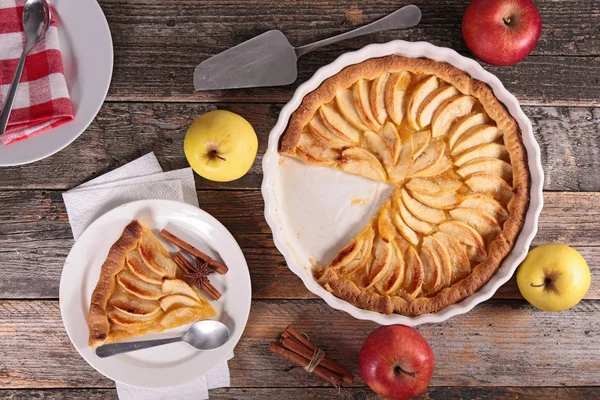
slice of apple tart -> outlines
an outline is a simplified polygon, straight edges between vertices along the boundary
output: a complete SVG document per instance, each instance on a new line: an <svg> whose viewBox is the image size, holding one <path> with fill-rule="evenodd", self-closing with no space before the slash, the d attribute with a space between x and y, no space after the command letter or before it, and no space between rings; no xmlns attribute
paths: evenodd
<svg viewBox="0 0 600 400"><path fill-rule="evenodd" d="M327 267L315 267L314 275L327 290L359 307L384 313L398 313L411 316L434 312L469 296L489 280L511 249L522 227L529 201L529 174L526 155L517 123L487 85L451 65L431 60L389 56L350 66L323 82L319 88L308 94L292 116L281 142L280 152L310 164L331 167L372 179L396 185L394 192L368 224L337 256Z"/></svg>
<svg viewBox="0 0 600 400"><path fill-rule="evenodd" d="M188 284L183 272L173 260L168 252L152 232L141 221L135 220L125 228L122 235L112 247L102 267L97 285L92 295L88 318L89 334L89 346L94 347L103 344L176 327L214 316L216 311L200 291Z"/></svg>

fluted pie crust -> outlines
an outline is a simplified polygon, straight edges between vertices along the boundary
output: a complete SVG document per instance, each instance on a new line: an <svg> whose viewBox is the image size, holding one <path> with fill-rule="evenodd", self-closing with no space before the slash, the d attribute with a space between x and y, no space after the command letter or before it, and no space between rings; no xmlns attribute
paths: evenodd
<svg viewBox="0 0 600 400"><path fill-rule="evenodd" d="M369 285L370 276L377 272L369 271L374 268L371 264L366 266L365 262L376 263L373 247L369 249L368 257L373 258L375 261L363 261L355 259L351 261L362 265L362 270L354 270L345 274L343 269L336 264L350 254L357 254L356 257L361 257L354 247L370 234L371 229L377 231L378 221L384 211L379 211L374 218L357 236L350 244L343 249L329 266L323 267L314 267L313 274L321 285L336 296L345 300L358 307L387 314L394 313L410 316L436 312L445 307L468 297L487 283L497 270L504 259L512 249L523 226L530 196L530 176L527 164L527 155L522 141L521 134L517 123L504 106L494 95L491 89L484 83L471 77L461 70L449 64L428 59L418 58L409 58L401 56L390 56L381 58L370 59L361 63L347 67L337 74L327 79L315 90L305 96L301 105L291 116L287 129L282 137L280 144L280 153L289 156L299 159L306 163L344 169L348 165L347 161L353 157L341 154L348 148L344 147L336 149L333 154L340 154L336 159L325 159L332 155L331 150L324 151L325 160L313 157L302 149L301 140L302 135L310 129L315 129L308 123L314 123L313 118L322 126L324 121L319 115L321 106L329 104L339 104L336 95L345 89L350 88L360 80L367 80L371 86L374 80L384 74L401 73L406 70L415 81L406 87L406 96L410 96L410 90L415 90L416 85L430 75L438 78L440 83L438 87L453 86L458 92L448 87L449 96L470 95L478 101L474 107L478 107L479 113L484 114L486 124L497 127L500 131L501 136L489 140L491 144L508 153L508 155L498 156L498 161L493 160L494 172L477 173L478 185L485 185L485 179L490 178L496 184L494 177L489 178L489 174L498 174L509 184L512 194L510 198L506 196L506 189L501 193L496 190L481 194L479 192L479 188L471 185L473 175L468 175L469 168L465 169L455 165L457 158L474 147L468 147L459 154L453 154L453 148L444 136L427 142L444 141L443 156L452 162L452 166L440 175L443 179L434 175L424 176L422 180L428 180L436 183L452 181L460 174L459 179L463 188L458 189L456 200L463 202L466 197L471 196L470 204L478 204L482 197L488 197L495 201L487 199L487 203L494 203L493 207L501 206L502 216L494 216L499 228L484 239L485 257L473 256L473 248L466 245L462 246L466 253L468 249L470 271L456 272L456 258L453 259L452 282L448 283L448 273L443 271L437 273L436 278L438 289L430 285L428 292L424 289L426 279L432 279L431 276L420 277L418 288L412 294L410 288L396 286L396 289L390 288L391 292L386 292L385 288L380 290ZM398 233L396 238L384 237L383 233L376 233L372 243L379 243L381 248L387 249L386 257L390 251L395 251L395 256L398 263L397 269L400 269L402 274L406 274L406 254L413 251L410 247L414 248L414 253L431 261L430 248L425 245L425 233L419 236L417 244L411 244L406 238L417 240L412 236ZM412 170L408 169L403 178L392 177L386 163L387 172L384 178L381 172L372 172L372 170L365 170L369 173L361 173L359 169L345 169L351 173L356 173L370 178L397 185L396 191L383 207L389 211L394 218L398 218L402 227L404 219L393 215L401 212L397 209L393 209L394 205L402 201L402 191L413 192L404 186L412 179L407 177ZM458 205L454 205L449 208L443 209L444 218L463 221L465 217L468 221L472 221L468 215L476 206L455 211ZM447 240L446 244L454 241L441 232L440 221L428 222L424 231L430 226L432 231L427 233L427 237L434 236ZM410 135L409 141L412 150L416 129ZM445 282L441 274L446 274L446 287L440 287L439 282ZM380 160L379 167L373 169L376 171L382 171L384 161ZM386 279L391 280L393 272L386 272ZM356 147L364 146L364 136ZM472 224L475 230L482 228L479 224ZM478 158L473 160L471 164L485 160ZM404 261L398 261L398 253L404 257ZM317 146L323 146L322 141L316 140ZM418 154L411 162L411 167L418 158ZM484 164L474 165L475 171ZM421 266L423 266L422 258L417 257ZM439 257L434 256L439 267ZM408 105L404 103L404 114ZM453 120L452 124L457 124L458 119ZM427 239L429 243L438 239ZM449 249L445 249L444 253L449 254ZM503 188L507 185L502 184L498 187ZM381 239L386 243L376 242ZM423 275L424 269L419 269ZM393 240L394 246L389 245ZM363 131L360 135L367 135ZM505 175L512 172L512 176ZM399 124L397 131L401 129ZM410 278L415 280L414 275ZM456 146L457 141L452 145ZM430 131L429 136L433 136ZM409 214L407 218L412 218ZM451 99L447 99L449 103Z"/></svg>
<svg viewBox="0 0 600 400"><path fill-rule="evenodd" d="M113 244L105 261L101 268L99 279L91 298L91 303L88 315L89 345L95 347L100 345L154 332L158 332L215 316L216 311L200 291L188 284L183 272L173 260L169 253L154 235L151 230L138 220L134 220L124 230L120 238Z"/></svg>

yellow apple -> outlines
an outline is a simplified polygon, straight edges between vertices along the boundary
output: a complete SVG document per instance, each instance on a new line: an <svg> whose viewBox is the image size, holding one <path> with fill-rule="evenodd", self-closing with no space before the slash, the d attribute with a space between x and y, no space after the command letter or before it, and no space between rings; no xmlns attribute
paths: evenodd
<svg viewBox="0 0 600 400"><path fill-rule="evenodd" d="M574 249L566 245L558 244L548 244L536 248L530 251L525 259L519 267L516 278L519 289L524 298L537 308L546 311L562 311L570 308L578 304L588 291L591 279L589 268L583 256Z"/></svg>
<svg viewBox="0 0 600 400"><path fill-rule="evenodd" d="M213 110L196 119L188 129L184 142L184 149L185 155L190 165L196 173L205 178L213 181L226 182L237 179L245 175L253 164L256 157L258 146L258 141L255 131L248 121L236 114L225 110Z"/></svg>

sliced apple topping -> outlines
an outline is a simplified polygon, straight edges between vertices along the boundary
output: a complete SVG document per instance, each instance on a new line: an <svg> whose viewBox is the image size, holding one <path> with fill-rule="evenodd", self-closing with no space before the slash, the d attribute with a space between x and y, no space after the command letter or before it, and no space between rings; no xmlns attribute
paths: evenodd
<svg viewBox="0 0 600 400"><path fill-rule="evenodd" d="M373 251L374 259L370 267L368 279L369 283L364 287L369 288L375 286L383 278L388 274L389 270L393 268L392 264L393 258L393 250L392 243L384 241L381 237L375 237L373 244Z"/></svg>
<svg viewBox="0 0 600 400"><path fill-rule="evenodd" d="M413 197L422 203L430 207L440 209L450 209L454 207L458 202L458 198L456 192L447 192L443 194L433 195L425 195L418 192L412 192Z"/></svg>
<svg viewBox="0 0 600 400"><path fill-rule="evenodd" d="M423 238L423 242L422 246L431 248L435 253L437 257L440 262L441 272L440 286L437 287L438 290L451 284L452 268L452 264L449 252L443 244L439 240L432 236L427 236Z"/></svg>
<svg viewBox="0 0 600 400"><path fill-rule="evenodd" d="M462 185L461 181L450 179L445 179L437 181L421 178L413 178L405 185L411 192L431 196L443 195L449 192L456 192Z"/></svg>
<svg viewBox="0 0 600 400"><path fill-rule="evenodd" d="M442 283L442 268L441 263L437 255L432 249L424 244L423 245L419 254L423 269L423 283L422 288L424 293L427 295L435 293Z"/></svg>
<svg viewBox="0 0 600 400"><path fill-rule="evenodd" d="M338 165L342 170L371 179L381 181L385 181L387 177L387 174L380 162L372 153L360 147L352 147L343 151L341 156L338 160Z"/></svg>
<svg viewBox="0 0 600 400"><path fill-rule="evenodd" d="M448 99L442 104L438 108L433 115L431 122L431 130L433 137L443 137L449 134L451 125L455 120L468 114L471 110L477 101L475 97L464 95L460 95Z"/></svg>
<svg viewBox="0 0 600 400"><path fill-rule="evenodd" d="M397 234L397 232L394 226L391 218L390 207L391 202L392 201L388 200L381 209L377 222L378 231L383 240L389 242L393 241Z"/></svg>
<svg viewBox="0 0 600 400"><path fill-rule="evenodd" d="M459 156L454 160L454 164L460 167L470 161L480 158L486 158L507 159L509 154L508 151L504 145L497 143L486 143L474 147L466 151Z"/></svg>
<svg viewBox="0 0 600 400"><path fill-rule="evenodd" d="M339 253L331 264L331 267L336 269L343 275L349 275L366 265L370 258L375 232L371 225L367 225L363 230L355 239L352 243L347 246ZM356 248L358 251L354 252Z"/></svg>
<svg viewBox="0 0 600 400"><path fill-rule="evenodd" d="M465 132L456 142L451 151L451 156L456 156L471 148L483 143L490 143L495 141L503 136L503 132L495 126L487 125L480 125L472 128Z"/></svg>
<svg viewBox="0 0 600 400"><path fill-rule="evenodd" d="M484 173L479 173L470 176L465 182L474 192L487 194L496 200L503 204L508 204L513 195L513 191L509 184L499 177L497 176Z"/></svg>
<svg viewBox="0 0 600 400"><path fill-rule="evenodd" d="M295 151L296 156L312 164L326 166L332 166L336 164L336 161L340 154L340 151L332 148L324 143L324 142L314 135L314 133L307 128L300 137L298 145Z"/></svg>
<svg viewBox="0 0 600 400"><path fill-rule="evenodd" d="M365 238L360 235L347 245L339 252L331 263L330 268L334 269L338 269L343 267L350 262L356 258L360 252L365 242Z"/></svg>
<svg viewBox="0 0 600 400"><path fill-rule="evenodd" d="M414 297L418 296L422 289L424 275L423 264L415 248L411 246L407 250L405 254L405 273L403 287L408 295Z"/></svg>
<svg viewBox="0 0 600 400"><path fill-rule="evenodd" d="M443 156L430 168L421 171L416 174L416 176L421 177L433 177L443 173L452 168L452 164L448 157Z"/></svg>
<svg viewBox="0 0 600 400"><path fill-rule="evenodd" d="M107 312L107 316L112 324L116 325L117 328L128 330L138 330L145 329L154 323L155 319L153 318L145 320L134 316L124 314L119 310L115 308ZM159 306L158 311L156 318L159 318L162 314ZM111 325L111 329L113 328Z"/></svg>
<svg viewBox="0 0 600 400"><path fill-rule="evenodd" d="M413 156L415 159L421 155L429 145L431 138L431 134L429 130L420 131L413 134L412 137L414 150L414 154Z"/></svg>
<svg viewBox="0 0 600 400"><path fill-rule="evenodd" d="M480 194L474 194L465 197L460 203L460 207L469 208L473 208L481 210L492 216L501 223L507 220L509 216L507 209L498 202L492 198L486 195Z"/></svg>
<svg viewBox="0 0 600 400"><path fill-rule="evenodd" d="M467 252L469 259L475 262L482 262L487 256L487 254L484 241L479 232L469 225L463 222L450 220L452 221L446 221L437 226L439 231L447 233L457 239L463 245L467 246Z"/></svg>
<svg viewBox="0 0 600 400"><path fill-rule="evenodd" d="M163 296L160 285L151 284L140 279L127 270L124 270L117 274L116 279L117 282L123 289L137 297L144 299L156 300Z"/></svg>
<svg viewBox="0 0 600 400"><path fill-rule="evenodd" d="M393 152L393 164L395 165L397 162L401 151L402 141L398 132L395 126L390 122L386 122L378 133L385 142L392 148Z"/></svg>
<svg viewBox="0 0 600 400"><path fill-rule="evenodd" d="M398 183L404 181L413 164L413 142L411 138L406 141L404 141L401 147L399 156L396 165L390 169L389 174L390 179L394 182Z"/></svg>
<svg viewBox="0 0 600 400"><path fill-rule="evenodd" d="M392 255L389 268L388 268L386 273L375 286L380 294L387 295L396 293L402 285L405 273L405 267L402 253L398 247L394 242L391 242L392 250Z"/></svg>
<svg viewBox="0 0 600 400"><path fill-rule="evenodd" d="M195 299L198 301L201 301L200 297L196 291L185 282L179 279L164 279L162 286L162 292L165 294L182 294Z"/></svg>
<svg viewBox="0 0 600 400"><path fill-rule="evenodd" d="M150 321L158 317L161 313L161 308L156 300L148 300L140 299L134 296L119 295L110 300L111 304L117 312L121 315L123 319L139 322L146 321Z"/></svg>
<svg viewBox="0 0 600 400"><path fill-rule="evenodd" d="M444 232L437 232L432 235L448 251L451 266L452 266L450 283L452 284L468 276L471 272L471 267L469 259L465 249L456 238Z"/></svg>
<svg viewBox="0 0 600 400"><path fill-rule="evenodd" d="M191 297L185 295L177 294L171 294L163 297L159 301L160 307L163 311L167 312L173 309L184 307L196 307L201 305L197 300Z"/></svg>
<svg viewBox="0 0 600 400"><path fill-rule="evenodd" d="M409 173L409 177L428 176L428 174L445 155L445 150L446 146L443 141L435 141L429 145L426 149L414 162Z"/></svg>
<svg viewBox="0 0 600 400"><path fill-rule="evenodd" d="M385 104L387 113L394 123L399 126L402 122L404 117L404 110L405 108L404 101L406 89L410 83L411 79L411 74L403 70L402 72L390 74L385 87Z"/></svg>
<svg viewBox="0 0 600 400"><path fill-rule="evenodd" d="M463 222L471 226L480 233L486 243L489 243L496 235L500 233L501 229L496 219L490 215L480 210L471 208L464 208L460 207L449 211L452 218L461 222Z"/></svg>
<svg viewBox="0 0 600 400"><path fill-rule="evenodd" d="M369 84L367 80L363 79L359 79L352 87L353 97L355 107L359 115L365 124L373 131L377 131L381 128L381 124L376 120L371 107Z"/></svg>
<svg viewBox="0 0 600 400"><path fill-rule="evenodd" d="M362 131L370 129L366 124L365 124L360 116L357 111L354 102L353 93L351 89L345 89L337 92L335 99L335 102L340 112L353 126Z"/></svg>
<svg viewBox="0 0 600 400"><path fill-rule="evenodd" d="M352 125L330 105L326 104L320 107L319 110L320 115L324 123L332 133L342 140L354 143L359 143L360 131Z"/></svg>
<svg viewBox="0 0 600 400"><path fill-rule="evenodd" d="M415 217L406 207L402 200L400 192L396 191L393 196L396 206L399 211L402 218L411 229L419 233L424 234L428 234L432 229L432 225Z"/></svg>
<svg viewBox="0 0 600 400"><path fill-rule="evenodd" d="M395 163L394 160L394 151L392 147L380 136L370 131L364 131L364 141L368 150L375 154L383 164L388 171Z"/></svg>
<svg viewBox="0 0 600 400"><path fill-rule="evenodd" d="M476 126L485 124L490 122L488 115L484 113L473 113L461 118L451 127L448 140L449 142L449 147L453 148L458 139L468 130Z"/></svg>
<svg viewBox="0 0 600 400"><path fill-rule="evenodd" d="M371 108L376 121L381 125L385 123L388 117L388 115L385 104L385 89L389 75L390 74L386 73L373 80L371 84L370 98L371 104Z"/></svg>
<svg viewBox="0 0 600 400"><path fill-rule="evenodd" d="M393 213L392 216L392 220L398 230L402 236L408 240L411 244L416 245L419 243L419 235L413 230L409 227L400 215Z"/></svg>
<svg viewBox="0 0 600 400"><path fill-rule="evenodd" d="M155 270L151 269L144 261L141 256L137 249L129 252L126 259L126 263L130 271L138 278L148 283L161 285L162 281L163 275L158 274Z"/></svg>
<svg viewBox="0 0 600 400"><path fill-rule="evenodd" d="M169 329L182 325L181 321L188 321L190 322L209 318L216 315L216 311L210 306L201 308L193 307L183 307L174 309L165 314L161 320L161 324L165 329Z"/></svg>
<svg viewBox="0 0 600 400"><path fill-rule="evenodd" d="M506 181L512 180L513 172L510 164L502 160L494 158L479 158L469 162L458 169L456 172L464 178L477 173L485 173L495 175Z"/></svg>
<svg viewBox="0 0 600 400"><path fill-rule="evenodd" d="M439 80L434 76L430 76L425 78L416 84L407 104L407 119L409 126L413 129L417 131L422 129L417 120L417 113L427 97L435 90L439 87Z"/></svg>
<svg viewBox="0 0 600 400"><path fill-rule="evenodd" d="M315 114L309 123L309 126L313 135L315 136L325 144L330 147L338 149L348 146L352 144L349 140L343 138L338 134L331 131L325 124L322 119L320 115Z"/></svg>
<svg viewBox="0 0 600 400"><path fill-rule="evenodd" d="M445 220L445 216L443 211L438 209L432 208L423 204L412 197L409 194L405 189L401 189L401 193L402 199L408 210L414 215L421 220L435 224L439 223Z"/></svg>
<svg viewBox="0 0 600 400"><path fill-rule="evenodd" d="M447 100L455 96L460 92L453 86L447 85L434 90L423 102L417 114L417 124L423 128L430 125L434 114L439 107Z"/></svg>

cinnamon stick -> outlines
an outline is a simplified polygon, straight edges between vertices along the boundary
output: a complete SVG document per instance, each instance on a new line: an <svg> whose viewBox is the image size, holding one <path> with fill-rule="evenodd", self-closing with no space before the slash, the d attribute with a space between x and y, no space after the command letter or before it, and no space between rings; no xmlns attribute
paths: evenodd
<svg viewBox="0 0 600 400"><path fill-rule="evenodd" d="M182 253L178 252L174 257L174 261L188 274L193 272L193 268L192 264L188 261ZM208 293L214 300L219 300L222 296L222 294L206 279L202 282L201 289Z"/></svg>
<svg viewBox="0 0 600 400"><path fill-rule="evenodd" d="M309 349L301 343L295 340L293 336L289 336L281 339L281 343L285 348L298 354L310 360L313 357L314 351ZM347 370L334 361L325 357L320 363L320 365L337 374L341 376L342 379L345 383L350 384L354 382L354 376Z"/></svg>
<svg viewBox="0 0 600 400"><path fill-rule="evenodd" d="M221 274L225 274L228 272L228 268L203 252L188 243L171 233L164 229L158 234L162 237L176 246L185 251L196 257L200 258L203 262L207 262L211 268Z"/></svg>
<svg viewBox="0 0 600 400"><path fill-rule="evenodd" d="M274 353L279 355L305 368L309 365L310 361L304 357L286 348L282 345L276 342L272 342L270 345L270 350ZM315 368L313 372L320 377L332 383L335 387L339 387L341 384L341 377L337 374L319 365Z"/></svg>

